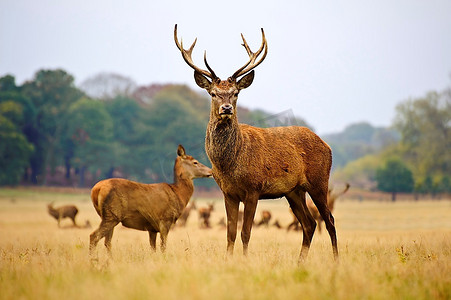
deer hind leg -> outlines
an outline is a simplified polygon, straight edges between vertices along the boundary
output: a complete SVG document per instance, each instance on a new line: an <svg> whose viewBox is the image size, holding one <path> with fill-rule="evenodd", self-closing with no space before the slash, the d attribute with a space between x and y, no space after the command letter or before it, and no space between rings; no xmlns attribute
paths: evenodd
<svg viewBox="0 0 451 300"><path fill-rule="evenodd" d="M98 229L91 233L90 238L90 245L89 250L91 258L92 259L94 259L94 252L96 247L98 243L102 238L107 236L109 233L111 234L110 239L111 240L112 233L114 228L119 222L114 220L108 221L102 220L100 224ZM108 250L107 242L107 240L105 240L105 245Z"/></svg>
<svg viewBox="0 0 451 300"><path fill-rule="evenodd" d="M105 236L104 244L107 250L109 255L111 256L111 242L114 230L114 227L106 233Z"/></svg>
<svg viewBox="0 0 451 300"><path fill-rule="evenodd" d="M251 231L255 215L255 213L257 205L258 198L256 197L254 198L247 198L245 203L244 204L244 208L243 223L241 233L241 238L243 245L243 255L247 255L248 250L248 246L251 234Z"/></svg>
<svg viewBox="0 0 451 300"><path fill-rule="evenodd" d="M324 221L327 230L331 239L332 247L335 260L338 260L338 252L336 232L334 221L334 218L332 214L327 205L327 185L326 188L322 190L308 191L321 216Z"/></svg>
<svg viewBox="0 0 451 300"><path fill-rule="evenodd" d="M293 212L298 220L301 224L302 229L303 233L303 238L301 250L299 258L299 262L304 261L308 254L311 243L315 230L316 226L316 222L310 213L306 204L305 191L295 191L286 196L286 197Z"/></svg>
<svg viewBox="0 0 451 300"><path fill-rule="evenodd" d="M225 205L227 217L227 252L229 256L233 255L235 240L236 240L237 228L239 201L237 201L227 196L225 196Z"/></svg>

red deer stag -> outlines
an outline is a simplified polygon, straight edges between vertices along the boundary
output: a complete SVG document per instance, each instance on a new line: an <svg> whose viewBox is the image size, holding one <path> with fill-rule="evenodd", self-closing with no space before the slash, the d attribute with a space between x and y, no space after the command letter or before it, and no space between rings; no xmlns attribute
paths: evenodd
<svg viewBox="0 0 451 300"><path fill-rule="evenodd" d="M194 78L198 86L206 90L211 97L211 109L209 122L207 126L205 144L207 154L212 164L213 176L223 192L227 218L227 252L232 255L237 232L237 223L239 203L244 202L244 218L241 239L243 243L243 254L247 254L251 231L258 200L278 198L285 196L299 221L303 224L303 240L299 260L303 260L307 256L316 226L316 222L307 208L305 193L309 193L324 220L331 239L334 257L338 259L337 239L333 216L327 206L328 183L332 159L331 149L326 143L308 128L295 126L271 128L258 128L239 123L236 113L236 103L240 91L250 86L254 78L254 70L266 57L268 48L263 29L262 30L262 43L257 52L253 54L242 34L243 44L250 59L230 77L222 81L208 65L205 53L204 61L208 71L195 66L191 56L196 41L187 49L183 49L183 43L178 41L176 24L174 31L174 40L184 60L194 71Z"/></svg>
<svg viewBox="0 0 451 300"><path fill-rule="evenodd" d="M48 209L48 213L57 220L58 224L58 227L60 227L60 223L62 219L66 218L70 218L72 220L74 227L78 227L76 223L75 218L78 213L78 210L76 206L72 205L67 205L59 207L53 207L53 203L49 203L47 207Z"/></svg>
<svg viewBox="0 0 451 300"><path fill-rule="evenodd" d="M105 238L105 246L111 255L111 243L114 227L119 223L126 227L144 231L148 231L150 243L152 250L156 251L156 236L159 231L161 242L161 251L165 252L167 236L170 229L182 213L194 191L193 178L210 177L212 173L211 169L205 166L192 157L186 154L184 148L179 144L174 167L174 184L164 183L144 184L119 178L108 179L99 182L91 189L91 198L95 209L102 219L99 228L90 235L90 253L92 259L97 244L101 238Z"/></svg>

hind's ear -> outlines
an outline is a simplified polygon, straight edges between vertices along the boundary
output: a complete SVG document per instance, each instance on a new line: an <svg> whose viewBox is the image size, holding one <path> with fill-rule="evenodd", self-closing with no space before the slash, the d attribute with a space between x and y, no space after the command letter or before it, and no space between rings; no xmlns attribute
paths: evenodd
<svg viewBox="0 0 451 300"><path fill-rule="evenodd" d="M179 145L177 151L177 155L180 156L184 156L186 155L184 147L181 145Z"/></svg>

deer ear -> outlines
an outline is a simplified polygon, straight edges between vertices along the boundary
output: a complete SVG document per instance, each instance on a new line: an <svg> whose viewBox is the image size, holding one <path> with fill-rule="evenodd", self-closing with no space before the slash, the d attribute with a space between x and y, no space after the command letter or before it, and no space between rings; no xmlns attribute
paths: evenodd
<svg viewBox="0 0 451 300"><path fill-rule="evenodd" d="M195 81L198 86L202 88L207 90L208 91L210 89L211 83L207 78L200 73L196 71L195 70L194 75Z"/></svg>
<svg viewBox="0 0 451 300"><path fill-rule="evenodd" d="M177 155L180 156L185 156L186 154L185 155L185 150L183 146L181 145L179 145L177 151Z"/></svg>
<svg viewBox="0 0 451 300"><path fill-rule="evenodd" d="M244 89L248 87L252 84L254 77L255 73L253 69L251 72L250 72L239 80L237 83L237 88L240 90Z"/></svg>

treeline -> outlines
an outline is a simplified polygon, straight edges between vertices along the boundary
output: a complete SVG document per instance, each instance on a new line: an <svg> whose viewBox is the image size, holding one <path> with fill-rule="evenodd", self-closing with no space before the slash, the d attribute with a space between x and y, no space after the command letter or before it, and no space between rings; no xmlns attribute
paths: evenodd
<svg viewBox="0 0 451 300"><path fill-rule="evenodd" d="M361 152L360 158L351 160L335 169L334 178L343 181L351 182L353 186L371 190L379 190L392 193L392 199L396 200L396 192L415 193L416 197L426 194L436 196L451 193L451 88L441 92L431 92L420 98L407 100L399 104L396 109L396 116L391 129L376 129L364 123L348 127L345 132L337 136L332 136L331 144L344 148L348 148L348 154L352 151ZM366 138L367 142L362 143L353 143ZM341 160L340 151L334 151L335 156L338 152L338 159ZM337 137L341 137L341 143L337 141ZM344 142L345 138L352 142L350 143Z"/></svg>
<svg viewBox="0 0 451 300"><path fill-rule="evenodd" d="M210 99L205 95L197 93L186 86L170 84L153 84L140 87L130 79L116 74L99 74L81 83L79 88L74 83L74 77L63 70L39 70L32 79L18 86L13 76L0 77L0 185L32 184L89 187L102 178L122 177L143 182L172 181L173 162L178 144L183 144L189 153L209 165L204 149L205 132L210 112ZM451 88L442 92L432 92L420 98L407 100L398 105L394 124L389 128L376 128L365 122L350 125L343 132L322 136L332 146L334 159L333 182L350 182L354 188L392 192L395 199L397 192L438 195L451 192L451 139L450 135L451 117ZM272 114L259 110L249 110L239 106L238 111L240 122L262 127L296 125L312 127L289 111ZM199 186L209 187L216 186L213 180L205 179L195 182Z"/></svg>
<svg viewBox="0 0 451 300"><path fill-rule="evenodd" d="M334 169L343 167L350 162L367 155L377 153L400 140L400 134L396 129L392 128L375 127L365 121L347 126L342 132L325 135L322 138L326 140L333 150L333 165Z"/></svg>
<svg viewBox="0 0 451 300"><path fill-rule="evenodd" d="M0 185L33 184L90 187L98 180L113 177L122 177L143 182L172 181L172 170L178 144L183 144L189 153L209 165L204 149L205 132L210 110L210 99L193 91L186 86L169 84L159 85L138 86L130 79L114 74L100 74L83 82L80 88L75 86L74 77L63 70L39 70L32 79L17 87L14 77L9 75L0 78ZM306 125L304 121L288 113L272 116L264 111L239 108L240 121L261 126L298 124ZM208 187L215 186L213 179L198 180L197 185Z"/></svg>

